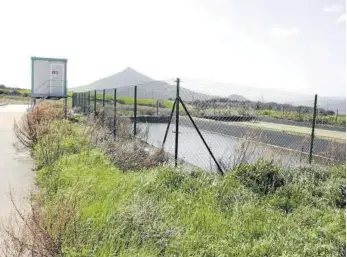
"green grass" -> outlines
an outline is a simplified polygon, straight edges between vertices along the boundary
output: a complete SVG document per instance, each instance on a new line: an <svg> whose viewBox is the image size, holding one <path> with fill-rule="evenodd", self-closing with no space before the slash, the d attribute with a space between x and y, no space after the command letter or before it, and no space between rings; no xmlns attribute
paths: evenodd
<svg viewBox="0 0 347 257"><path fill-rule="evenodd" d="M257 110L256 113L257 115L262 116L282 119L287 119L297 121L307 121L312 122L313 116L312 114L299 114L298 112L294 111L287 111L281 112L283 111L269 110ZM336 115L323 115L319 114L316 119L317 123L320 124L325 124L339 126L345 127L346 125L346 115L338 115L336 118Z"/></svg>
<svg viewBox="0 0 347 257"><path fill-rule="evenodd" d="M25 94L29 94L27 95L31 96L31 89L21 89L17 90L9 89L0 89L1 91L5 92L9 92L16 91L22 95ZM68 91L67 95L70 97L72 96L73 92L69 91Z"/></svg>
<svg viewBox="0 0 347 257"><path fill-rule="evenodd" d="M155 99L148 99L138 98L137 101L138 105L149 106L156 106L157 102L157 100ZM129 105L133 105L134 103L134 98L132 97L126 97L120 96L116 98L118 99L116 100L121 101L125 104ZM160 100L161 104L168 108L172 108L173 104L173 101L165 100ZM109 102L113 102L113 95L107 94L105 94L105 100ZM102 100L103 95L101 94L97 94L96 96L98 100ZM93 94L92 96L92 102L93 100Z"/></svg>
<svg viewBox="0 0 347 257"><path fill-rule="evenodd" d="M268 163L260 162L255 165L242 165L223 177L217 175L199 171L189 173L181 171L173 171L165 167L134 172L123 172L113 165L101 150L95 149L91 146L83 124L73 124L64 121L55 123L51 133L59 136L59 141L61 152L60 158L38 171L37 182L41 192L39 198L44 208L46 225L56 237L61 232L62 246L66 256L260 256L342 256L345 245L345 199L340 187L345 184L345 166L340 166L327 169L301 169L283 170ZM37 164L41 164L45 154L36 146L35 157ZM55 141L47 139L46 150L53 150Z"/></svg>

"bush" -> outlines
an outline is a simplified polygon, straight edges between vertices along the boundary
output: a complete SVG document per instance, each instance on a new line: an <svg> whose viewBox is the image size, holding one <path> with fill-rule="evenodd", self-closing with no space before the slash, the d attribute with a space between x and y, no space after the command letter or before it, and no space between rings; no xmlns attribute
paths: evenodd
<svg viewBox="0 0 347 257"><path fill-rule="evenodd" d="M244 164L239 165L234 171L236 177L240 182L242 184L249 188L254 192L260 194L265 195L269 193L273 193L276 189L284 185L284 179L280 173L280 169L271 163L271 162L259 161L254 165Z"/></svg>
<svg viewBox="0 0 347 257"><path fill-rule="evenodd" d="M223 211L230 212L237 207L251 202L255 199L255 195L249 190L238 182L234 175L231 171L230 173L226 174L217 190L216 195L216 201L219 207Z"/></svg>
<svg viewBox="0 0 347 257"><path fill-rule="evenodd" d="M160 148L156 149L151 147L148 147L144 144L131 139L129 140L124 140L110 144L108 148L104 150L117 167L124 171L140 171L144 169L148 169L165 164L168 160L168 156L164 151L164 149Z"/></svg>
<svg viewBox="0 0 347 257"><path fill-rule="evenodd" d="M32 149L37 142L40 136L42 136L48 132L48 129L52 121L58 119L62 119L62 113L58 111L55 107L49 104L42 104L37 105L31 112L26 113L20 121L14 123L14 130L15 134L22 146L27 148Z"/></svg>
<svg viewBox="0 0 347 257"><path fill-rule="evenodd" d="M121 99L117 99L116 102L120 104L126 104L126 102L125 101Z"/></svg>
<svg viewBox="0 0 347 257"><path fill-rule="evenodd" d="M305 168L285 170L281 173L284 179L284 186L280 188L272 195L268 199L270 204L282 210L287 214L292 212L302 206L321 209L334 208L345 208L345 176L343 167L337 167L326 169L316 167L314 168Z"/></svg>
<svg viewBox="0 0 347 257"><path fill-rule="evenodd" d="M156 111L154 108L142 108L139 110L141 114L148 115L152 116L153 115L157 112Z"/></svg>
<svg viewBox="0 0 347 257"><path fill-rule="evenodd" d="M8 93L11 95L15 95L18 96L22 94L20 92L16 90L13 90Z"/></svg>

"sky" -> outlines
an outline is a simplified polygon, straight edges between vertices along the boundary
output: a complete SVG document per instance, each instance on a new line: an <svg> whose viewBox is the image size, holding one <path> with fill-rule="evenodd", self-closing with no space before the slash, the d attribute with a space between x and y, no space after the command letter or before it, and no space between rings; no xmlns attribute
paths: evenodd
<svg viewBox="0 0 347 257"><path fill-rule="evenodd" d="M201 81L225 82L262 88L268 88L305 93L316 93L326 96L346 96L346 3L342 0L193 0L115 0L111 1L101 0L96 1L64 0L55 1L47 0L0 0L0 84L25 88L30 88L30 56L68 58L68 87L82 86L130 67L155 79L186 78L195 78ZM222 87L214 89L219 91L228 90Z"/></svg>

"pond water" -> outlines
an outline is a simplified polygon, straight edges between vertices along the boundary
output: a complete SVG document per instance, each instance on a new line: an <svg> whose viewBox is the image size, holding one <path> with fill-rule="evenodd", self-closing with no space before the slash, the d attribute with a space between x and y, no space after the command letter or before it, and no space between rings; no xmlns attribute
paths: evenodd
<svg viewBox="0 0 347 257"><path fill-rule="evenodd" d="M223 170L227 170L238 164L242 161L243 162L251 163L256 161L261 158L268 160L273 160L276 164L287 167L300 166L307 165L308 155L284 149L229 136L215 133L208 131L200 130L203 136L215 157L221 165ZM178 158L193 165L208 171L215 171L217 168L206 147L194 127L186 126L180 124L179 131ZM145 141L151 145L158 147L162 145L167 125L168 124L140 123L138 125L142 131L147 131ZM167 139L164 147L165 151L173 155L175 151L175 125L172 124L169 129Z"/></svg>

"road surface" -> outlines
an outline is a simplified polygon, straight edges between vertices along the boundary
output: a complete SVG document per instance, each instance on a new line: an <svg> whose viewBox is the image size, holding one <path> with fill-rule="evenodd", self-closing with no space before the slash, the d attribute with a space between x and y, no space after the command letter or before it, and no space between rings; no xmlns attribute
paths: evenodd
<svg viewBox="0 0 347 257"><path fill-rule="evenodd" d="M29 192L33 187L34 181L33 177L35 173L32 171L33 165L31 158L27 153L17 152L15 147L12 145L17 141L13 132L13 124L15 120L19 120L26 111L27 107L26 105L5 105L0 107L0 222L6 222L7 219L12 216L14 209L9 197L10 189L20 208L24 206L24 198L28 196Z"/></svg>

